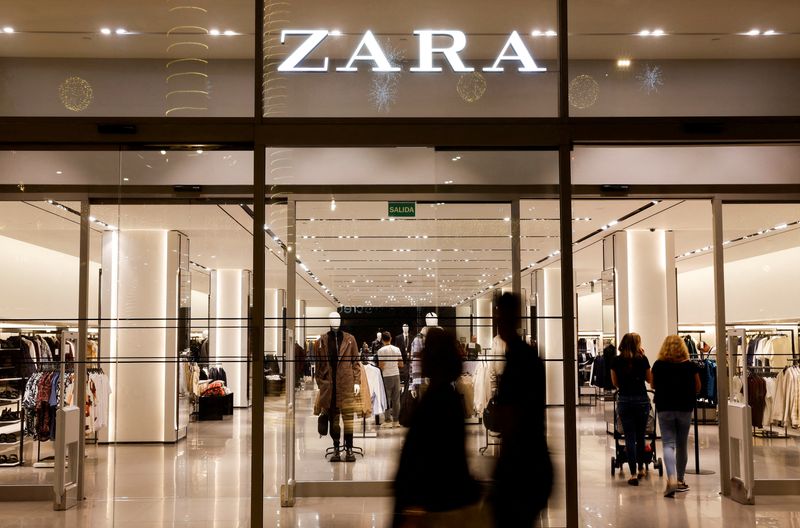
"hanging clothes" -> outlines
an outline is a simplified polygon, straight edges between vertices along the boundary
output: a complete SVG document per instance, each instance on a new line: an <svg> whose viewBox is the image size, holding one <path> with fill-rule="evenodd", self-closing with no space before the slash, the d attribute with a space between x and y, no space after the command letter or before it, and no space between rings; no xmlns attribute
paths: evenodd
<svg viewBox="0 0 800 528"><path fill-rule="evenodd" d="M372 415L378 415L384 413L389 407L388 401L382 375L380 369L371 365L363 365L362 367L366 374L368 386L361 389L368 391L372 411Z"/></svg>

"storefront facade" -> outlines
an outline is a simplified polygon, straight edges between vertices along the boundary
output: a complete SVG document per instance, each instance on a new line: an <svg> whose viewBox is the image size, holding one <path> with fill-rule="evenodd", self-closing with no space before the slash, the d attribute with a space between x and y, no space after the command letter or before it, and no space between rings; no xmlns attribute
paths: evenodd
<svg viewBox="0 0 800 528"><path fill-rule="evenodd" d="M492 292L505 289L522 294L533 313L524 333L538 337L547 363L549 404L564 411L554 421L563 441L552 447L560 472L549 526L581 525L578 363L582 297L607 268L616 271L613 331L648 328L651 351L665 334L701 327L715 336L717 366L727 365L728 335L769 326L797 328L800 314L765 300L758 313L738 309L756 302L740 295L737 283L749 269L728 263L753 257L738 246L795 230L792 208L799 202L800 14L791 1L777 2L769 10L720 2L701 7L678 0L662 5L551 0L492 8L479 3L373 7L256 0L231 6L146 4L134 12L120 6L92 6L90 23L51 5L52 12L11 14L1 38L0 187L6 218L22 217L31 204L70 223L60 237L43 224L8 226L8 253L28 254L7 270L11 285L26 270L47 275L42 292L67 283L64 306L4 306L3 329L59 328L75 334L77 398L97 365L110 377L109 422L92 432L99 445L179 444L187 433L179 357L161 350L182 350L184 335L213 342L209 362L224 368L248 437L238 445L253 461L233 475L239 520L265 525L265 497L278 497L285 508L301 497L391 496L389 469L331 476L308 461L309 395L287 383L278 421L270 414L265 359L279 358L284 381L296 378L295 343L304 345L326 330L328 312L394 306L436 308L455 333L491 343ZM742 428L719 403L719 481L722 494L747 503L760 493L797 493L797 481L785 475L754 475L745 462L731 473L730 461L754 456L743 447ZM672 223L645 225L647 217L685 201L705 204L700 228ZM621 230L658 236L624 234L625 248L586 272L579 251ZM4 482L17 497L47 494L21 477ZM641 291L655 280L664 281L659 315L649 318L652 298ZM102 480L79 464L77 496ZM686 292L704 286L703 309L687 314ZM796 271L775 265L766 281L794 284ZM33 264L68 254L59 277ZM623 260L646 260L656 273L621 270ZM193 479L165 454L163 463L176 481ZM388 201L414 208L414 218L391 217ZM672 230L703 231L699 238L669 242ZM143 379L153 380L154 390L130 407ZM344 319L356 334L367 329L364 314ZM49 237L46 256L22 246ZM402 281L381 284L379 269L391 269ZM371 256L348 266L339 251ZM107 478L122 487L134 476L110 472ZM718 402L727 402L729 386L719 380ZM684 261L698 257L709 262L680 268ZM765 218L756 228L736 219ZM189 297L203 293L201 313ZM191 306L188 330L181 310ZM645 255L675 253L650 262ZM187 273L195 286L180 289ZM93 340L100 355L87 357ZM771 249L789 252L792 241ZM408 263L397 252L416 253ZM367 282L354 292L348 283Z"/></svg>

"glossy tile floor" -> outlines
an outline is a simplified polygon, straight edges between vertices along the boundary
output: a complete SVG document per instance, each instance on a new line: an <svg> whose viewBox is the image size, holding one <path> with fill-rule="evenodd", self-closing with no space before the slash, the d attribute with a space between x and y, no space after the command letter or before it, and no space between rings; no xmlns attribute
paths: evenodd
<svg viewBox="0 0 800 528"><path fill-rule="evenodd" d="M68 512L53 512L50 502L0 503L0 528L13 527L140 526L144 527L249 526L250 452L250 416L248 410L240 410L222 422L191 423L188 439L173 446L151 445L89 446L86 464L87 500ZM581 514L583 527L673 527L732 528L758 526L779 527L800 527L800 502L797 497L759 498L756 506L745 507L719 496L717 427L700 426L701 468L716 472L712 475L687 475L692 491L671 501L661 496L665 480L653 473L637 488L627 487L624 476L610 476L609 460L613 452L613 439L607 435L602 405L579 408ZM267 403L265 442L265 526L298 527L388 527L391 499L359 498L298 499L296 508L280 508L278 496L283 474L283 400L270 398ZM310 415L310 394L300 393L297 447L297 475L299 480L391 480L403 434L401 429L380 430L376 437L357 438L356 443L365 449L365 458L353 464L330 464L321 455L330 440L316 435L316 418ZM800 478L800 444L796 438L756 441L756 465L758 478ZM472 471L483 478L491 473L492 457L476 453L485 440L481 426L468 426ZM556 468L563 467L563 411L555 408L548 411L550 443ZM564 526L564 482L559 480L548 511L542 520L542 526ZM0 480L49 482L51 471L28 468L0 471ZM367 423L367 433L374 431L374 423Z"/></svg>

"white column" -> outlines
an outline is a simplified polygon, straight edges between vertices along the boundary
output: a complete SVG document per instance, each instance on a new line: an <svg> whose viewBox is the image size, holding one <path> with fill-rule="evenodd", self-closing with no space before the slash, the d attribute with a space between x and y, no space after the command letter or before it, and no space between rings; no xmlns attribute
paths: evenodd
<svg viewBox="0 0 800 528"><path fill-rule="evenodd" d="M483 349L491 348L493 335L492 322L492 303L491 298L485 297L476 300L477 314L476 321L478 342ZM494 350L490 353L494 354Z"/></svg>
<svg viewBox="0 0 800 528"><path fill-rule="evenodd" d="M212 328L209 353L212 363L219 363L225 370L228 388L234 393L234 407L246 407L248 403L246 391L247 375L247 303L249 288L247 273L240 269L224 269L211 271L211 308Z"/></svg>
<svg viewBox="0 0 800 528"><path fill-rule="evenodd" d="M112 392L109 404L109 427L100 434L100 441L121 442L162 442L176 440L173 426L177 395L175 390L177 346L174 332L169 329L177 318L177 292L178 268L168 269L170 234L165 230L143 230L139 231L106 231L103 235L102 265L104 270L102 288L102 316L104 320L101 357L109 359L107 366Z"/></svg>
<svg viewBox="0 0 800 528"><path fill-rule="evenodd" d="M471 306L467 305L456 306L456 336L460 341L463 337L466 343L469 343L471 338L470 333L470 322Z"/></svg>
<svg viewBox="0 0 800 528"><path fill-rule="evenodd" d="M562 314L561 299L561 268L548 267L540 271L538 283L540 290L538 298L539 302L539 310L538 315L542 317L540 321L539 346L540 357L546 360L545 364L546 384L546 401L548 405L563 405L564 401L563 374L563 364L559 361L550 360L563 360L564 351L561 327L562 322L560 318Z"/></svg>
<svg viewBox="0 0 800 528"><path fill-rule="evenodd" d="M667 335L677 333L677 296L674 255L674 233L658 230L630 230L615 238L615 262L618 300L617 307L618 336L621 338L624 333L633 332L640 334L642 338L642 345L651 363L655 362L662 342ZM624 238L624 244L617 243L620 238Z"/></svg>
<svg viewBox="0 0 800 528"><path fill-rule="evenodd" d="M278 355L281 327L281 311L279 290L268 288L265 294L265 348L264 352L277 356Z"/></svg>

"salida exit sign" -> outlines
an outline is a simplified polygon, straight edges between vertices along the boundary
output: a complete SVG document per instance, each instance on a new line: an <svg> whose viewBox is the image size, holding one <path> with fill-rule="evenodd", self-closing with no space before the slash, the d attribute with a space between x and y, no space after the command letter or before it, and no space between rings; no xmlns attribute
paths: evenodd
<svg viewBox="0 0 800 528"><path fill-rule="evenodd" d="M415 217L416 213L416 202L388 202L388 217Z"/></svg>

